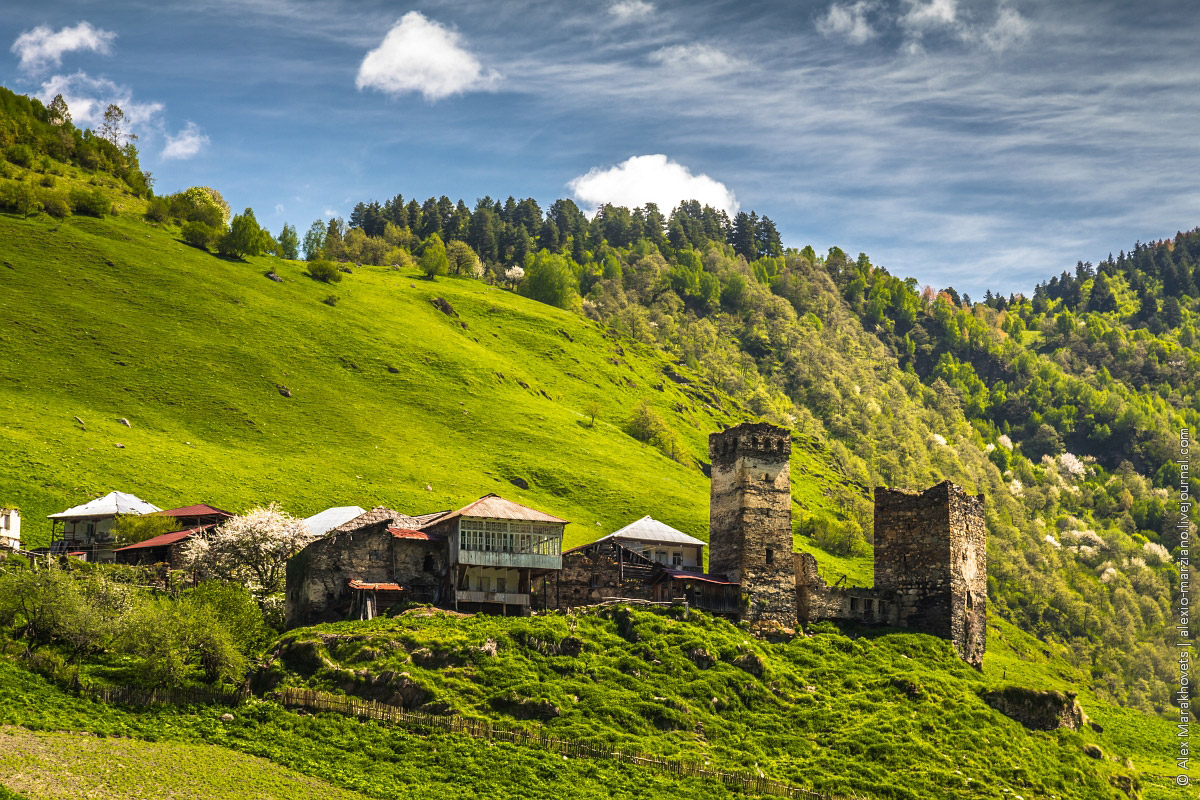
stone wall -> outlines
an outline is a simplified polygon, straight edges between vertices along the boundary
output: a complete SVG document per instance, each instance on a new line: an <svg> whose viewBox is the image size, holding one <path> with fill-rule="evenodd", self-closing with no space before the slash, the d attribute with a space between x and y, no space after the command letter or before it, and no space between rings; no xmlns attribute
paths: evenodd
<svg viewBox="0 0 1200 800"><path fill-rule="evenodd" d="M797 620L797 596L792 544L790 473L790 434L787 430L763 423L745 423L710 436L711 482L709 572L740 584L746 599L742 620L757 630L786 632L795 629Z"/></svg>
<svg viewBox="0 0 1200 800"><path fill-rule="evenodd" d="M544 576L535 582L533 599L538 606L559 609L595 604L612 597L653 600L653 592L649 582L656 573L656 563L610 540L592 543L563 553L561 571Z"/></svg>
<svg viewBox="0 0 1200 800"><path fill-rule="evenodd" d="M986 647L986 535L983 496L970 496L960 487L945 481L920 493L880 488L875 489L874 537L875 541L875 588L828 587L818 573L816 560L810 554L796 553L795 564L798 616L805 625L823 619L846 620L903 627L948 639L962 659L980 669Z"/></svg>
<svg viewBox="0 0 1200 800"><path fill-rule="evenodd" d="M288 628L345 618L350 602L349 580L356 579L366 582L397 583L405 589L404 599L433 602L440 601L444 588L448 556L444 539L438 538L433 540L397 538L387 530L392 520L383 520L351 530L334 531L308 545L288 561L286 587L286 623Z"/></svg>
<svg viewBox="0 0 1200 800"><path fill-rule="evenodd" d="M869 625L874 624L896 626L900 624L900 608L895 591L860 587L829 587L818 573L816 558L808 553L799 552L795 554L795 564L799 622L804 625L823 620L851 621Z"/></svg>

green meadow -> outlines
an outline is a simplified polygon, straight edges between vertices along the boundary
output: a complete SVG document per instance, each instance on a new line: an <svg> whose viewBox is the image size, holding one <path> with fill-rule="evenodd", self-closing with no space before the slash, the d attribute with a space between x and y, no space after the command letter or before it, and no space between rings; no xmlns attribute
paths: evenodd
<svg viewBox="0 0 1200 800"><path fill-rule="evenodd" d="M267 257L232 262L182 244L169 231L129 215L109 219L0 216L0 239L6 243L0 268L0 469L0 498L21 508L29 547L48 543L48 515L117 488L164 507L202 501L237 511L274 500L301 516L335 505L387 506L413 513L458 507L490 491L568 518L567 544L583 543L647 513L702 538L708 529L707 434L748 417L728 396L689 377L689 370L645 346L613 338L597 323L473 280L442 277L430 282L410 271L361 266L332 286L307 278L304 264ZM795 509L835 513L828 489L843 480L824 458L798 438L793 463ZM672 459L624 432L633 408L644 397L677 432L687 451ZM445 299L455 316L435 308L434 298ZM595 402L601 409L594 422L584 410Z"/></svg>

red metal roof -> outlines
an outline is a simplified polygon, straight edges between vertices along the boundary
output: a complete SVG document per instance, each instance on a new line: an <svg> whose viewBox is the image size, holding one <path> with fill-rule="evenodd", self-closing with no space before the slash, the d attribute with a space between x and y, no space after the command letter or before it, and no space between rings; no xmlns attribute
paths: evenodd
<svg viewBox="0 0 1200 800"><path fill-rule="evenodd" d="M439 518L438 522L461 516L477 518L558 523L566 524L568 521L508 500L494 494L488 494L473 503Z"/></svg>
<svg viewBox="0 0 1200 800"><path fill-rule="evenodd" d="M358 579L350 579L349 584L350 588L356 590L371 590L394 591L403 591L403 587L395 583L369 582L365 582Z"/></svg>
<svg viewBox="0 0 1200 800"><path fill-rule="evenodd" d="M202 503L184 507L152 512L155 515L178 517L201 516L216 514L229 517L235 516L231 513L204 503Z"/></svg>
<svg viewBox="0 0 1200 800"><path fill-rule="evenodd" d="M737 583L724 580L724 576L702 574L664 568L660 577L666 577L674 580L704 582L705 583L721 585L738 585Z"/></svg>
<svg viewBox="0 0 1200 800"><path fill-rule="evenodd" d="M423 531L405 528L389 527L388 530L395 538L404 539L430 541L440 541L445 538L437 534L433 534Z"/></svg>
<svg viewBox="0 0 1200 800"><path fill-rule="evenodd" d="M215 523L203 526L164 534L124 547L118 548L113 552L118 552L136 549L166 546L177 543L186 539L195 533L215 527Z"/></svg>

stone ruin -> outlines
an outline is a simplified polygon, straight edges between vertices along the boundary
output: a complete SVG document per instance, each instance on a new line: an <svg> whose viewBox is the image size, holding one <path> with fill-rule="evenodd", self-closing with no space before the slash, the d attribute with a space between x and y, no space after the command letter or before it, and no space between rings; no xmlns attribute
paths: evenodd
<svg viewBox="0 0 1200 800"><path fill-rule="evenodd" d="M709 571L740 584L743 600L741 619L754 631L785 633L823 619L895 626L949 639L962 660L980 669L986 645L986 534L983 495L972 496L948 480L919 493L877 487L875 491L874 530L874 587L828 586L819 573L817 561L810 553L792 553L790 469L790 432L764 423L745 423L709 436L712 465Z"/></svg>

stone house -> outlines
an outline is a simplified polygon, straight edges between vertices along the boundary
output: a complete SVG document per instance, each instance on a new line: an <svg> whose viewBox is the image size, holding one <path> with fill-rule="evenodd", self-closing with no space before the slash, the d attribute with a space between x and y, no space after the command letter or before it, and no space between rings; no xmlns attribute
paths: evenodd
<svg viewBox="0 0 1200 800"><path fill-rule="evenodd" d="M114 491L86 503L49 516L51 523L51 553L80 553L87 561L106 562L115 562L114 550L116 542L113 533L114 520L118 515L131 514L145 514L161 511L158 507L144 501L131 494ZM57 526L61 521L62 527L60 532Z"/></svg>
<svg viewBox="0 0 1200 800"><path fill-rule="evenodd" d="M562 555L562 565L560 570L543 575L535 587L533 600L537 608L566 609L577 606L591 605L617 598L647 600L654 600L652 583L663 565L644 556L640 549L631 549L618 539L607 536L599 540L565 551Z"/></svg>
<svg viewBox="0 0 1200 800"><path fill-rule="evenodd" d="M20 549L21 545L20 520L20 511L15 508L0 508L0 548Z"/></svg>
<svg viewBox="0 0 1200 800"><path fill-rule="evenodd" d="M525 614L532 604L533 581L562 567L561 543L565 520L490 494L460 509L413 516L379 507L335 527L300 551L287 565L286 616L288 627L351 617L365 620L381 612L386 606L403 601L429 602L462 610Z"/></svg>

